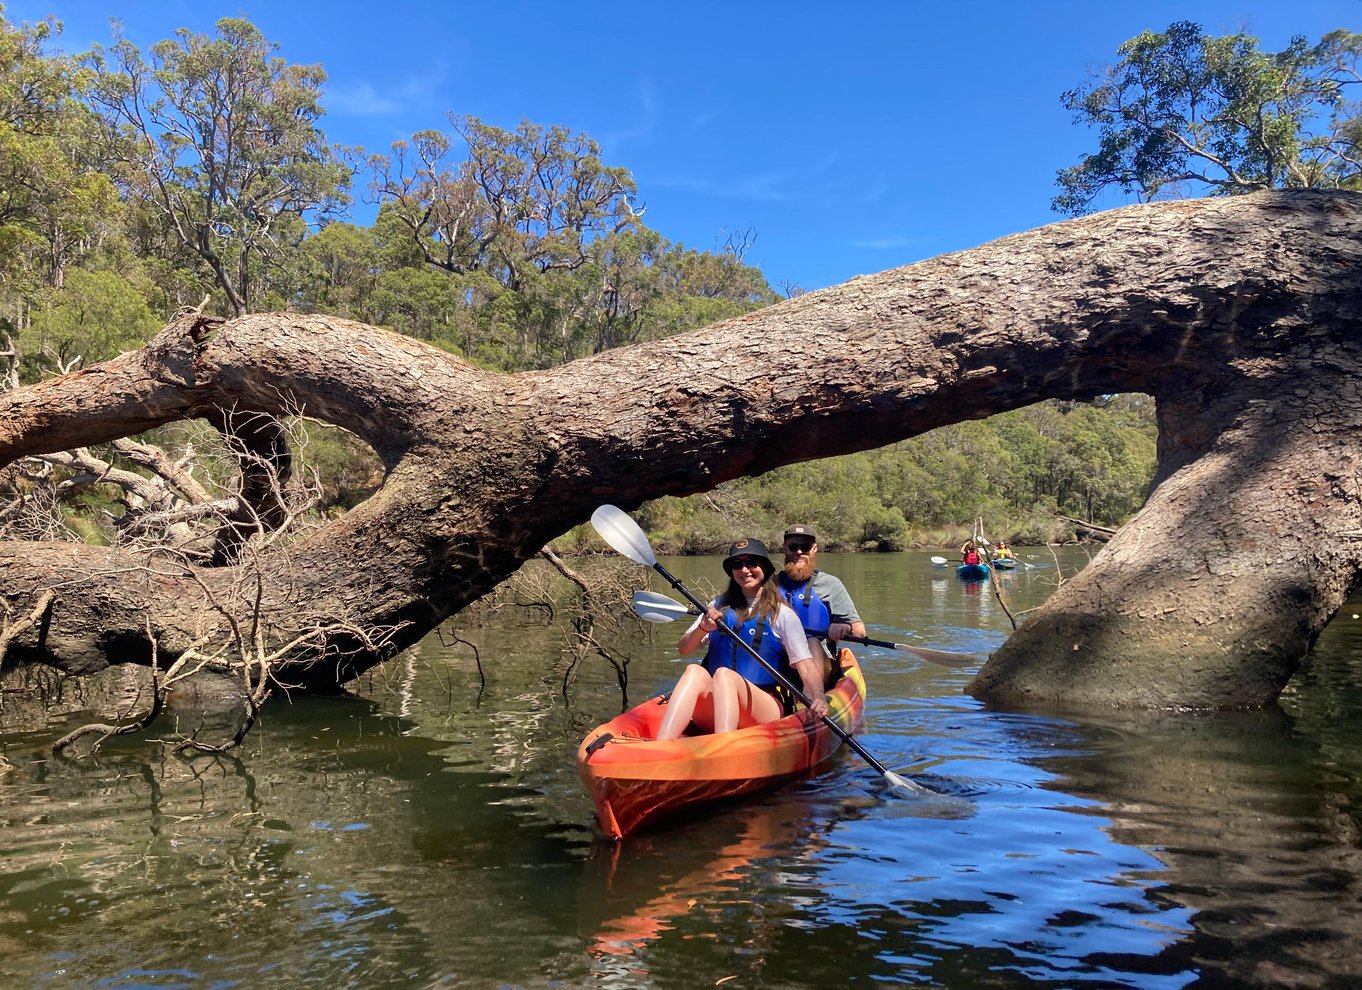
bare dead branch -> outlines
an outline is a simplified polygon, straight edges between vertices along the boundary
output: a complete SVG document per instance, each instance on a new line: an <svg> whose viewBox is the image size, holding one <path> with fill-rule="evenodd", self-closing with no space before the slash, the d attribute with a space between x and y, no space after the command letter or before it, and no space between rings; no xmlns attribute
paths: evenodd
<svg viewBox="0 0 1362 990"><path fill-rule="evenodd" d="M0 661L4 658L10 644L19 634L36 625L43 619L55 599L55 590L47 589L39 598L34 608L27 616L12 623L6 621L0 631Z"/></svg>
<svg viewBox="0 0 1362 990"><path fill-rule="evenodd" d="M472 650L480 679L480 691L486 688L486 678L481 661L480 651L476 644L464 639L454 632L441 629L438 633L442 645L447 649L460 645L467 646Z"/></svg>
<svg viewBox="0 0 1362 990"><path fill-rule="evenodd" d="M192 505L202 505L213 500L207 489L197 481L189 471L185 469L183 461L172 460L162 448L125 438L113 440L113 447L122 455L153 472L176 489L181 496Z"/></svg>
<svg viewBox="0 0 1362 990"><path fill-rule="evenodd" d="M151 666L152 686L151 702L147 712L141 717L129 723L118 725L99 723L86 724L64 735L53 743L52 752L56 754L64 754L79 740L89 735L100 735L99 739L91 746L90 753L96 752L108 738L142 732L157 720L164 708L165 695L158 680L157 639L153 633L150 616L147 620L147 633L152 642L153 654Z"/></svg>
<svg viewBox="0 0 1362 990"><path fill-rule="evenodd" d="M1071 517L1056 513L1056 517L1072 524L1076 527L1079 533L1087 532L1095 539L1104 541L1115 535L1116 529L1099 525L1092 522Z"/></svg>

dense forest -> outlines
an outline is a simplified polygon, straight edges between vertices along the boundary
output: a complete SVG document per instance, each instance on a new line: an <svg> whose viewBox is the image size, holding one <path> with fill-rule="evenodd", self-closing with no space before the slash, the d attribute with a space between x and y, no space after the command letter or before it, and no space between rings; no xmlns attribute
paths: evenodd
<svg viewBox="0 0 1362 990"><path fill-rule="evenodd" d="M625 164L607 164L596 141L565 126L521 122L513 131L453 112L444 130L422 131L380 153L332 144L321 129L326 75L321 66L290 64L248 20L224 18L210 37L182 30L144 52L119 36L87 53L64 54L58 23L12 24L0 11L0 390L86 367L142 344L183 308L230 315L282 310L348 317L424 340L485 368L507 371L547 368L620 346L671 336L802 293L746 263L757 230L720 230L712 251L685 246L646 226L644 199ZM782 468L686 500L656 500L639 514L661 550L704 552L723 544L737 528L767 534L793 518L817 523L823 546L859 550L954 544L980 518L990 534L1026 543L1073 538L1072 517L1115 526L1141 506L1151 479L1157 432L1152 401L1141 395L1114 395L1086 403L1049 403L940 430L884 449ZM131 512L155 497L138 489L137 477L168 477L198 454L199 483L231 486L229 458L211 456L221 439L207 425L200 431L162 431L147 441L23 459L0 471L0 529L8 538L118 540ZM1188 24L1123 46L1120 71L1064 97L1078 119L1102 131L1101 151L1061 173L1057 211L1080 213L1104 187L1150 199L1188 181L1214 184L1207 174L1169 168L1171 151L1131 137L1140 115L1112 113L1108 101L1130 107L1141 61L1199 60L1211 84L1264 54L1241 36L1223 52ZM381 480L378 459L345 433L305 425L295 473L314 479L320 497L311 512L337 512L360 502ZM1356 58L1357 36L1340 33L1290 52L1298 79L1316 88L1290 105L1331 105ZM1284 160L1315 169L1295 174L1272 155L1213 192L1239 192L1279 185L1347 185L1357 172L1339 173L1324 150L1301 144ZM376 208L372 225L350 222L359 203ZM1157 93L1144 93L1166 115L1186 112ZM1227 137L1206 131L1224 158ZM150 465L164 450L174 464Z"/></svg>

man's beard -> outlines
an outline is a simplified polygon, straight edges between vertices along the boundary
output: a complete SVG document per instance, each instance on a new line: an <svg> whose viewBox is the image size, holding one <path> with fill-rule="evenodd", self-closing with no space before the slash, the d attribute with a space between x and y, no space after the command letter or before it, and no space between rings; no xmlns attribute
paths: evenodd
<svg viewBox="0 0 1362 990"><path fill-rule="evenodd" d="M810 579L815 568L814 562L811 557L805 556L793 561L784 563L784 572L790 579L797 583L802 583Z"/></svg>

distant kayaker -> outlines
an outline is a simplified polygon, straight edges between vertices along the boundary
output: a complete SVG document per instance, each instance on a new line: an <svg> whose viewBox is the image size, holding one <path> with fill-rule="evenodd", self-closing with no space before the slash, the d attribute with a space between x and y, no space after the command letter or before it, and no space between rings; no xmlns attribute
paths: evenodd
<svg viewBox="0 0 1362 990"><path fill-rule="evenodd" d="M835 647L825 647L824 641L835 643L848 635L866 637L867 631L843 582L835 576L816 567L816 556L819 548L813 528L803 524L794 524L787 527L783 537L784 568L778 579L778 586L782 595L799 616L806 633L812 655L823 664L825 678L830 675Z"/></svg>
<svg viewBox="0 0 1362 990"><path fill-rule="evenodd" d="M812 657L798 616L781 598L774 579L776 571L763 542L754 538L743 538L731 545L722 566L730 578L727 589L683 635L677 647L682 656L694 652L706 640L709 646L703 663L688 665L671 694L656 739L678 739L692 721L702 731L722 732L778 719L787 712L776 678L727 634L717 630L720 620L733 629L768 662L812 699L812 712L822 718L828 711L821 670Z"/></svg>

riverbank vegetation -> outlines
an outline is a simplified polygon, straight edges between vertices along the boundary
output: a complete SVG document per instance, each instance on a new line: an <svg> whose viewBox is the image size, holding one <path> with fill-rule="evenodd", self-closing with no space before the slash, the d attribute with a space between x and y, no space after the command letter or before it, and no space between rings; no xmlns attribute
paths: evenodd
<svg viewBox="0 0 1362 990"><path fill-rule="evenodd" d="M991 537L1028 545L1075 540L1075 527L1064 516L1114 524L1124 521L1142 505L1153 472L1157 434L1152 400L1140 395L1117 395L1086 403L1047 402L980 421L954 425L878 450L780 468L758 478L739 479L705 495L682 499L663 499L646 506L638 517L660 549L670 552L712 552L728 542L736 531L778 535L788 522L805 521L815 525L824 549L894 551L916 546L953 547L965 541L977 519Z"/></svg>

